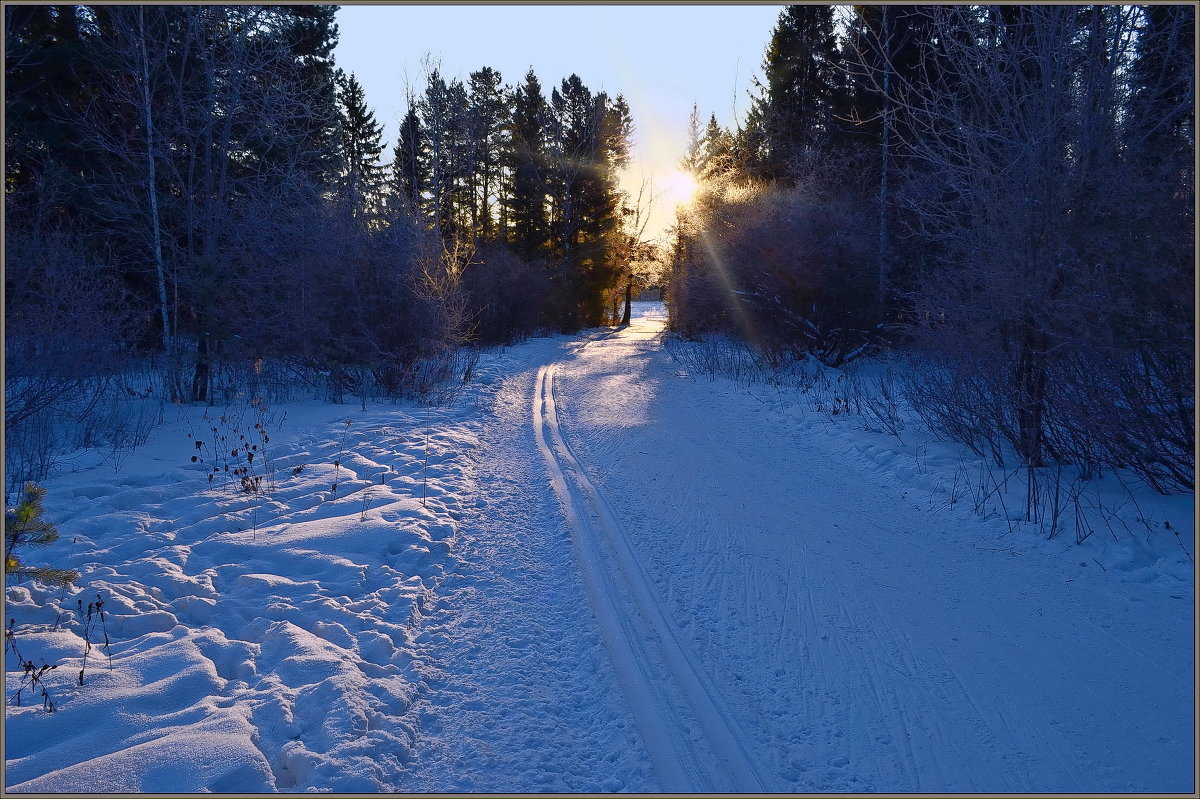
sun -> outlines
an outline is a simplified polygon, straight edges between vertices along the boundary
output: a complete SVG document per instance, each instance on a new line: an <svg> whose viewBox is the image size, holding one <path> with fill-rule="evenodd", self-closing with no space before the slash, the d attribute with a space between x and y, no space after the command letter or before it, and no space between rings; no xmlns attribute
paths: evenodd
<svg viewBox="0 0 1200 799"><path fill-rule="evenodd" d="M666 175L664 179L664 198L670 206L686 205L692 201L699 186L692 174L676 169Z"/></svg>

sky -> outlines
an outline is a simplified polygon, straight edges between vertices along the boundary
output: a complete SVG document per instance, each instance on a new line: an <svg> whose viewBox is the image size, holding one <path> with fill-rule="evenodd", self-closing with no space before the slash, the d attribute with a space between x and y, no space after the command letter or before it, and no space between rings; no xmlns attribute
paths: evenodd
<svg viewBox="0 0 1200 799"><path fill-rule="evenodd" d="M419 94L424 82L423 63L427 55L440 64L442 75L466 80L469 73L487 65L499 71L506 85L516 85L532 67L546 91L574 72L590 90L625 95L635 123L630 167L622 183L633 195L648 180L649 194L657 197L646 233L648 239L660 235L673 221L675 202L684 197L674 168L686 148L688 120L693 103L697 103L703 125L712 113L727 128L748 111L753 76L759 75L763 55L782 5L731 5L378 5L341 5L337 17L340 36L335 56L338 67L357 76L392 146L398 121L406 111L406 84Z"/></svg>

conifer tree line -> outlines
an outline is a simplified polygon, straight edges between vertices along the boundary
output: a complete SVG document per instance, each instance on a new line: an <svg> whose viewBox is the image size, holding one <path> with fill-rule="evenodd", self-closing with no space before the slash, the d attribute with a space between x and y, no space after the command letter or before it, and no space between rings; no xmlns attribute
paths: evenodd
<svg viewBox="0 0 1200 799"><path fill-rule="evenodd" d="M473 253L467 261L483 267L465 272L467 282L489 281L513 298L495 308L478 307L484 340L503 340L540 324L567 330L603 322L629 243L623 220L627 203L619 187L620 171L626 166L633 123L624 97L592 92L573 74L546 93L532 69L516 87L504 85L500 73L488 67L472 72L466 82L444 77L436 66L429 66L421 94L411 96L387 170L374 171L363 183L365 207L381 221L388 212L409 214L435 233L445 249ZM367 160L376 165L383 146L381 131L355 89L350 127L362 130L370 145Z"/></svg>
<svg viewBox="0 0 1200 799"><path fill-rule="evenodd" d="M1127 467L1158 490L1192 489L1194 478L1194 7L1190 5L788 6L773 31L750 109L735 131L695 112L682 164L703 182L697 201L679 218L669 294L673 327L689 337L721 331L744 339L773 363L809 356L837 366L874 350L909 359L905 398L934 430L1000 462L1014 458L1030 467L1077 465L1084 476Z"/></svg>
<svg viewBox="0 0 1200 799"><path fill-rule="evenodd" d="M335 65L336 7L329 5L6 6L4 13L6 50L5 133L6 450L13 465L56 447L97 443L96 412L119 398L152 391L168 401L210 403L234 399L277 378L323 386L328 398L425 395L463 366L463 345L508 342L543 327L570 330L608 320L630 242L617 178L627 159L632 120L625 100L590 90L574 75L545 90L532 71L515 87L486 66L460 81L432 68L413 92L395 142L388 142L358 79ZM129 369L150 361L158 385L130 385ZM78 430L74 441L57 440L64 425ZM35 467L9 481L42 478Z"/></svg>

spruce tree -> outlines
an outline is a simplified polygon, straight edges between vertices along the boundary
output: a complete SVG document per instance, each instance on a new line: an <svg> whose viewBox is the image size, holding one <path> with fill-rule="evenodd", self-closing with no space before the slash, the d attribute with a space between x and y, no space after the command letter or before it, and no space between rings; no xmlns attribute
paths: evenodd
<svg viewBox="0 0 1200 799"><path fill-rule="evenodd" d="M587 184L594 176L594 167L599 157L600 135L600 121L595 98L577 75L572 74L552 90L550 100L552 119L550 186L553 199L552 214L555 253L562 259L570 259L580 241L583 198L588 192Z"/></svg>
<svg viewBox="0 0 1200 799"><path fill-rule="evenodd" d="M471 182L477 154L476 143L472 136L467 89L461 80L456 79L448 84L448 146L444 151L447 157L445 172L449 191L444 197L449 202L444 217L450 220L449 225L442 225L447 239L473 235L474 227L474 200Z"/></svg>
<svg viewBox="0 0 1200 799"><path fill-rule="evenodd" d="M504 146L504 134L508 120L508 110L499 71L485 67L470 74L469 81L470 90L468 113L470 137L473 144L472 171L470 182L472 197L472 226L480 240L489 241L497 237L495 213L499 191L500 163Z"/></svg>
<svg viewBox="0 0 1200 799"><path fill-rule="evenodd" d="M702 134L700 128L700 118L697 104L694 102L689 118L689 122L687 131L688 141L684 156L680 160L679 168L689 174L698 175L702 159Z"/></svg>
<svg viewBox="0 0 1200 799"><path fill-rule="evenodd" d="M416 110L410 102L410 107L400 125L397 141L393 152L392 173L392 188L391 195L396 209L414 215L420 206L422 193L426 190L428 183L427 165L421 155L425 145L423 129Z"/></svg>
<svg viewBox="0 0 1200 799"><path fill-rule="evenodd" d="M510 125L510 142L506 155L506 167L511 179L507 199L507 214L510 228L509 241L514 250L525 259L530 261L547 258L550 233L546 201L548 190L547 179L548 157L546 145L549 110L537 76L531 68L526 75L523 84L513 92L511 101L513 110Z"/></svg>
<svg viewBox="0 0 1200 799"><path fill-rule="evenodd" d="M701 139L697 177L710 180L728 174L734 167L731 138L729 133L720 126L714 114L712 114Z"/></svg>
<svg viewBox="0 0 1200 799"><path fill-rule="evenodd" d="M754 100L755 133L763 136L754 169L762 178L779 179L784 178L805 149L817 146L832 127L832 104L841 81L837 40L834 29L832 6L795 5L786 7L773 31L763 65L765 84L759 83L760 95Z"/></svg>
<svg viewBox="0 0 1200 799"><path fill-rule="evenodd" d="M373 111L367 106L363 90L355 75L351 74L340 81L338 96L342 169L340 191L356 218L366 218L379 211L384 172L380 159L383 150L382 127L376 120Z"/></svg>
<svg viewBox="0 0 1200 799"><path fill-rule="evenodd" d="M338 40L338 30L335 20L337 5L280 5L272 10L284 17L283 32L296 66L297 77L305 102L297 105L297 111L291 123L302 144L297 149L300 160L300 168L312 184L324 187L332 185L337 175L339 144L336 71L333 54Z"/></svg>
<svg viewBox="0 0 1200 799"><path fill-rule="evenodd" d="M469 178L473 161L467 116L467 94L462 82L457 79L447 82L434 67L427 77L426 90L418 105L421 124L425 132L424 145L421 151L421 168L428 177L428 196L425 203L426 211L445 243L456 238L464 227L470 203Z"/></svg>
<svg viewBox="0 0 1200 799"><path fill-rule="evenodd" d="M621 271L618 254L623 251L620 174L627 164L632 121L627 103L622 96L612 100L604 93L594 94L573 74L552 92L551 103L554 120L554 164L552 186L557 253L565 271L566 292L570 300L559 323L564 327L601 324L607 310L605 294L615 287Z"/></svg>

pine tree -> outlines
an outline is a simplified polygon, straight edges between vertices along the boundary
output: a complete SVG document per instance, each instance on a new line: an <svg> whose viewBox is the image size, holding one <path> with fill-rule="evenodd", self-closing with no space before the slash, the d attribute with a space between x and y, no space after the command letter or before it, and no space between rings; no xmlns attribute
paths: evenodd
<svg viewBox="0 0 1200 799"><path fill-rule="evenodd" d="M784 178L805 149L817 146L832 127L832 104L841 81L837 41L834 30L832 6L795 5L785 7L772 34L763 65L765 84L759 84L760 94L755 99L751 114L754 119L753 135L762 135L762 141L753 147L758 163L752 165L759 176L772 179Z"/></svg>
<svg viewBox="0 0 1200 799"><path fill-rule="evenodd" d="M510 142L506 155L506 167L511 179L507 199L507 214L510 228L509 241L514 250L525 259L530 261L547 258L549 251L550 228L546 202L548 190L547 176L548 160L546 145L549 110L538 79L532 69L526 75L523 84L513 92L511 102L513 110L510 125Z"/></svg>
<svg viewBox="0 0 1200 799"><path fill-rule="evenodd" d="M60 538L55 526L44 520L42 503L45 496L45 488L29 482L25 487L24 495L15 508L6 510L4 526L5 548L5 574L8 579L35 579L43 582L64 585L72 583L79 577L79 572L40 566L27 566L16 552L17 548L49 546Z"/></svg>
<svg viewBox="0 0 1200 799"><path fill-rule="evenodd" d="M367 218L379 212L384 173L380 158L383 150L382 125L377 122L373 112L366 104L364 91L354 75L339 80L338 96L342 169L340 189L355 218Z"/></svg>
<svg viewBox="0 0 1200 799"><path fill-rule="evenodd" d="M421 156L424 145L424 132L416 110L410 101L410 107L402 121L393 154L392 171L392 198L396 208L410 214L415 214L420 206L422 194L428 185L427 165Z"/></svg>

